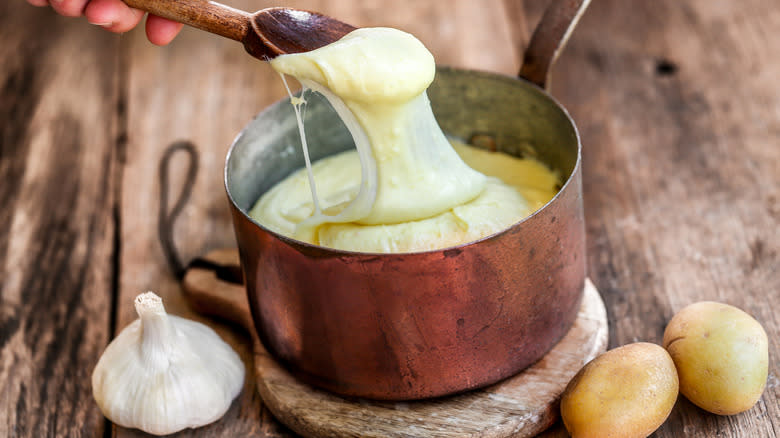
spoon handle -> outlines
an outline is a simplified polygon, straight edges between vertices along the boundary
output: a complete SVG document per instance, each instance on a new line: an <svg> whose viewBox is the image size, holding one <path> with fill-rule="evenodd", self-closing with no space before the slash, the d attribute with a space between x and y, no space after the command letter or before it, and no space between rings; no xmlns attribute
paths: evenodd
<svg viewBox="0 0 780 438"><path fill-rule="evenodd" d="M225 37L238 41L243 41L250 29L251 14L210 0L123 0L128 6L140 10Z"/></svg>

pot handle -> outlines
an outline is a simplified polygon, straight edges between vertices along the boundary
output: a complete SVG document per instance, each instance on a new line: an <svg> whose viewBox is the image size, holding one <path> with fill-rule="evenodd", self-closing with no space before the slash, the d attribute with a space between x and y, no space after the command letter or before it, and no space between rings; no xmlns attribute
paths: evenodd
<svg viewBox="0 0 780 438"><path fill-rule="evenodd" d="M572 32L591 0L552 0L543 15L532 36L524 55L524 59L518 75L544 89L549 89L551 70L559 55L565 46Z"/></svg>
<svg viewBox="0 0 780 438"><path fill-rule="evenodd" d="M201 314L219 317L239 324L251 333L254 328L254 324L248 302L240 265L238 249L233 248L215 250L195 259L187 266L182 281L182 290L187 301L194 310Z"/></svg>
<svg viewBox="0 0 780 438"><path fill-rule="evenodd" d="M190 196L197 176L199 159L197 149L194 144L188 141L177 141L169 146L164 152L159 164L160 199L158 214L158 235L161 247L172 272L181 281L184 294L191 306L200 313L220 317L238 323L251 332L254 327L246 296L238 251L234 249L215 250L184 265L174 242L173 233L175 222ZM169 209L168 203L169 193L171 184L169 174L172 160L177 153L184 153L188 159L186 175L178 195Z"/></svg>

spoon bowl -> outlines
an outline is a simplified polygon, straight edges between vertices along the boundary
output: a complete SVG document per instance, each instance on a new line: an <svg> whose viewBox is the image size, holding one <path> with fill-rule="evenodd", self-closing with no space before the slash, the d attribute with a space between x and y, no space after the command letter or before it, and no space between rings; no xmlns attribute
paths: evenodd
<svg viewBox="0 0 780 438"><path fill-rule="evenodd" d="M253 31L248 34L248 38L244 40L244 45L249 53L258 58L263 59L271 58L283 54L306 52L322 47L338 40L357 28L330 17L315 12L283 7L277 7L264 9L253 14L251 22ZM254 36L260 38L259 44L254 40ZM253 52L259 49L263 51Z"/></svg>

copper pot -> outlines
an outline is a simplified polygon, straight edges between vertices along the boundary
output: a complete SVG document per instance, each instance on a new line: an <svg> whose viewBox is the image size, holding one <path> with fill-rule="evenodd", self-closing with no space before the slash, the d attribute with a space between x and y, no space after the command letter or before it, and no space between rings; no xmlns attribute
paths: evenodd
<svg viewBox="0 0 780 438"><path fill-rule="evenodd" d="M309 383L343 395L389 400L419 399L450 394L484 386L514 374L541 358L571 328L579 308L585 277L585 255L579 139L576 127L564 109L542 89L527 81L494 74L440 67L428 93L437 119L445 133L518 156L532 155L559 171L564 182L558 194L547 205L509 229L476 242L440 250L405 254L377 254L342 251L315 246L276 234L249 218L247 212L261 194L304 163L292 107L286 99L260 113L235 140L227 156L225 177L254 325L266 348L290 371ZM323 98L309 95L305 122L312 159L326 157L353 146L347 130Z"/></svg>

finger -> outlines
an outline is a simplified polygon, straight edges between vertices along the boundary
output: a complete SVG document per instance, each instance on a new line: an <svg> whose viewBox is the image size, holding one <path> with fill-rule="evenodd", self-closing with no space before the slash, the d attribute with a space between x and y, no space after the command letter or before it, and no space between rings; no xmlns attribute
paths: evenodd
<svg viewBox="0 0 780 438"><path fill-rule="evenodd" d="M49 4L48 0L27 0L28 3L34 6L42 7L43 6L48 6Z"/></svg>
<svg viewBox="0 0 780 438"><path fill-rule="evenodd" d="M63 16L76 17L83 15L84 10L88 0L50 0L49 2L54 10Z"/></svg>
<svg viewBox="0 0 780 438"><path fill-rule="evenodd" d="M145 12L128 7L125 3L120 0L90 0L85 9L84 14L90 23L101 26L110 31L120 33L125 32L133 28L139 23Z"/></svg>
<svg viewBox="0 0 780 438"><path fill-rule="evenodd" d="M149 14L146 21L146 33L150 42L157 45L166 45L172 41L178 34L184 25L164 18Z"/></svg>

